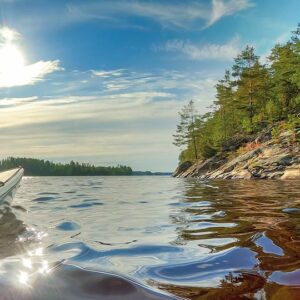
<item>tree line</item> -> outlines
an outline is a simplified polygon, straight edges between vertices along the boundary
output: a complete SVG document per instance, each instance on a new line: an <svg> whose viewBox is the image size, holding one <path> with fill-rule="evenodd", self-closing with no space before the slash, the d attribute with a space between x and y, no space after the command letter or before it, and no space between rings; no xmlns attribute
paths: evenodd
<svg viewBox="0 0 300 300"><path fill-rule="evenodd" d="M198 115L193 99L179 112L180 119L174 139L174 145L185 148L179 156L180 163L188 160L193 161L200 158L209 158L218 152L227 150L237 141L253 136L268 126L280 126L286 128L294 128L300 125L300 23L288 42L274 45L267 59L267 63L263 63L258 55L256 55L254 47L248 45L234 60L234 64L230 70L226 70L224 76L216 85L216 93L212 111L202 115Z"/></svg>
<svg viewBox="0 0 300 300"><path fill-rule="evenodd" d="M99 176L130 175L134 174L131 168L127 166L122 165L105 167L103 166L95 166L88 163L81 163L72 161L69 163L64 164L60 163L55 163L48 160L44 160L31 158L18 158L10 157L0 161L0 171L15 168L21 166L25 169L25 175L30 176Z"/></svg>

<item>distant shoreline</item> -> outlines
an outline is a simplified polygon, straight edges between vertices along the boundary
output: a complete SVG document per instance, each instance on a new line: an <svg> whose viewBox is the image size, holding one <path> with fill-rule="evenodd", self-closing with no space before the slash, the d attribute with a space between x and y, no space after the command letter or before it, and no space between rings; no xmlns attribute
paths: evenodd
<svg viewBox="0 0 300 300"><path fill-rule="evenodd" d="M21 166L23 167L25 171L24 175L27 176L129 176L133 174L133 171L131 167L123 165L111 166L97 166L87 163L82 163L71 161L65 164L61 163L55 163L48 160L39 159L31 158L13 157L9 157L0 161L0 171L15 168Z"/></svg>
<svg viewBox="0 0 300 300"><path fill-rule="evenodd" d="M50 177L59 176L57 177L74 176L78 177L81 176L170 176L173 174L170 172L162 172L140 171L133 171L131 167L123 165L111 166L95 166L88 163L81 163L72 161L69 163L64 164L62 163L55 163L48 160L39 159L31 158L9 157L0 161L0 171L3 171L21 166L25 169L25 176L52 176Z"/></svg>

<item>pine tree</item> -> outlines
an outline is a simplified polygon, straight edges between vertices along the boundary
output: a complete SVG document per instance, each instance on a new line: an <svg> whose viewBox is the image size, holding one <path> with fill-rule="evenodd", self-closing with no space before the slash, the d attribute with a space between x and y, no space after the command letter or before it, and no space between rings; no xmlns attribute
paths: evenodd
<svg viewBox="0 0 300 300"><path fill-rule="evenodd" d="M274 87L274 92L278 100L278 104L280 107L280 118L285 119L289 114L296 113L297 109L299 110L299 106L300 104L299 99L300 81L298 81L300 78L300 57L299 52L296 51L299 41L295 44L296 43L290 41L283 45L277 45L273 48L269 59L271 63L272 78Z"/></svg>
<svg viewBox="0 0 300 300"><path fill-rule="evenodd" d="M233 82L231 79L230 71L226 69L225 73L224 78L217 83L216 88L216 99L214 103L216 105L216 109L219 113L220 119L220 123L221 139L225 140L236 130L235 126L236 118L236 105L233 87Z"/></svg>
<svg viewBox="0 0 300 300"><path fill-rule="evenodd" d="M177 127L176 134L173 135L174 139L174 145L178 146L178 147L186 145L191 145L194 153L194 158L198 160L197 138L197 130L196 126L197 112L195 108L194 102L192 99L186 106L185 105L180 113L179 111L180 119L180 123Z"/></svg>
<svg viewBox="0 0 300 300"><path fill-rule="evenodd" d="M236 93L238 100L240 109L246 112L247 118L248 119L244 119L244 128L251 133L254 131L254 125L253 118L255 114L255 105L257 86L257 79L259 67L259 57L255 55L254 48L249 46L247 46L235 59L235 63L232 68L233 70L233 76L236 78L237 94Z"/></svg>
<svg viewBox="0 0 300 300"><path fill-rule="evenodd" d="M275 45L268 60L268 64L264 65L259 61L259 57L255 53L253 47L247 46L236 58L231 71L226 71L224 76L216 86L216 97L212 112L200 116L196 115L194 104L192 100L180 113L181 121L177 128L174 144L178 146L186 146L179 157L181 161L192 158L208 158L220 151L225 152L237 146L244 140L249 138L248 134L254 134L268 124L276 126L278 121L287 128L294 128L299 127L300 105L300 24L294 32L289 42Z"/></svg>

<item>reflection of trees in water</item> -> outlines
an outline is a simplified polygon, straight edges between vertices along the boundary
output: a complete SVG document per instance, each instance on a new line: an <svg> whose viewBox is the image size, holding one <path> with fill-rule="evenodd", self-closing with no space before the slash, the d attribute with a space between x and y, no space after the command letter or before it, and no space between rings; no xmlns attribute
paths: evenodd
<svg viewBox="0 0 300 300"><path fill-rule="evenodd" d="M264 287L264 292L272 293L280 289L280 294L283 287L276 284L266 284L266 279L275 271L288 272L300 269L300 199L299 182L275 181L217 181L204 184L190 179L186 184L186 190L178 213L173 215L172 219L178 226L178 238L175 243L182 244L196 243L200 246L208 247L214 252L229 249L234 246L248 248L255 253L258 264L251 274L243 272L229 273L220 283L220 288L190 288L189 299L197 299L201 294L206 299L218 299L227 294L228 299L241 299L237 295L256 292ZM170 291L175 287L167 284L164 288ZM177 287L178 294L185 293L183 288ZM209 243L213 239L215 243ZM297 294L300 300L299 290ZM224 243L226 238L229 242Z"/></svg>
<svg viewBox="0 0 300 300"><path fill-rule="evenodd" d="M185 299L198 300L248 300L252 299L259 300L267 299L278 300L296 300L300 299L300 292L298 286L285 286L270 282L267 282L262 276L258 276L255 274L247 273L232 275L232 273L220 283L220 287L216 288L191 287L189 286L180 286L164 284L157 284L156 286L161 289L165 290L172 294L176 295ZM229 279L230 276L233 277Z"/></svg>
<svg viewBox="0 0 300 300"><path fill-rule="evenodd" d="M178 296L185 298L183 299L202 300L236 300L263 299L265 298L254 297L255 293L257 295L259 294L257 292L263 288L266 282L264 278L256 275L256 274L234 274L230 272L220 283L220 287L216 288L194 287L179 286L164 284L158 284L158 287Z"/></svg>
<svg viewBox="0 0 300 300"><path fill-rule="evenodd" d="M26 228L22 221L18 220L16 216L8 205L0 208L0 258L4 258L8 256L11 256L24 251L26 242L19 240L20 235L25 232Z"/></svg>

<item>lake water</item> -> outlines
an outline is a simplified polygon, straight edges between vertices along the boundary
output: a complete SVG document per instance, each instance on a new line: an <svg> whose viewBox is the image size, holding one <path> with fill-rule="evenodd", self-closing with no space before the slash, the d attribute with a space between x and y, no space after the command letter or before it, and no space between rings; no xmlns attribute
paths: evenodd
<svg viewBox="0 0 300 300"><path fill-rule="evenodd" d="M0 223L0 300L47 299L179 299L300 299L300 193L299 182L287 181L220 181L204 182L194 179L179 179L161 177L25 177L11 207L2 207Z"/></svg>

